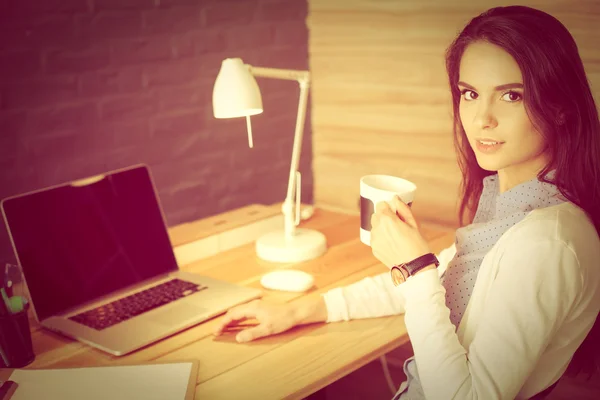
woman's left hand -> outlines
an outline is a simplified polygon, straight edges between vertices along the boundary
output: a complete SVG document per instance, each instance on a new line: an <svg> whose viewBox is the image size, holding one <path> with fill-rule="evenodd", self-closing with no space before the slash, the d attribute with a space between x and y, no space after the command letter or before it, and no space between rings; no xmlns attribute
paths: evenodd
<svg viewBox="0 0 600 400"><path fill-rule="evenodd" d="M396 213L392 210L387 202L381 202L376 205L375 211L371 217L371 246L374 256L389 268L399 264L411 261L416 258L431 252L428 244L421 234L417 223L410 208L396 196L392 200Z"/></svg>

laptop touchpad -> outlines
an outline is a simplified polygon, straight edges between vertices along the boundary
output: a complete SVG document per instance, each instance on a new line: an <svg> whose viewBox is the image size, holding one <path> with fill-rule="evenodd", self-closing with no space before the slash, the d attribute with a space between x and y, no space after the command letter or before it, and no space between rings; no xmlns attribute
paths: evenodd
<svg viewBox="0 0 600 400"><path fill-rule="evenodd" d="M207 309L182 302L175 307L170 307L152 316L151 321L165 325L178 325L184 322L194 319L199 318L201 315L206 313Z"/></svg>

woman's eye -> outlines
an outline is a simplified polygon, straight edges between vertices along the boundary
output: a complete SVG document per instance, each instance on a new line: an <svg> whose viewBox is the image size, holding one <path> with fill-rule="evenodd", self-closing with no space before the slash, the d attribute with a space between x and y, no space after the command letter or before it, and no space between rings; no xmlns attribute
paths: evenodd
<svg viewBox="0 0 600 400"><path fill-rule="evenodd" d="M467 101L473 100L477 99L478 95L477 93L471 90L467 89L463 89L461 92L462 97Z"/></svg>
<svg viewBox="0 0 600 400"><path fill-rule="evenodd" d="M514 102L518 101L522 99L522 95L520 93L512 91L510 91L506 93L502 96L503 101Z"/></svg>

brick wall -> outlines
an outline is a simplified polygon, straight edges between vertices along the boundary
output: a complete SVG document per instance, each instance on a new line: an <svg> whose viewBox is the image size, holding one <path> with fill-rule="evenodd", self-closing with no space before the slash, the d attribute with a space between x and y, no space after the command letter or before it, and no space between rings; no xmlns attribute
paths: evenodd
<svg viewBox="0 0 600 400"><path fill-rule="evenodd" d="M300 69L308 69L307 1L301 0L0 0L0 198L142 162L150 165L169 226L253 203L269 204L284 200L299 90L296 82L258 79L266 112L253 118L254 149L248 149L245 119L217 120L212 117L212 87L222 60L227 57L241 57L247 63L260 66ZM310 114L307 114L301 169L303 176L303 201L312 202ZM0 232L0 267L14 259L3 223Z"/></svg>

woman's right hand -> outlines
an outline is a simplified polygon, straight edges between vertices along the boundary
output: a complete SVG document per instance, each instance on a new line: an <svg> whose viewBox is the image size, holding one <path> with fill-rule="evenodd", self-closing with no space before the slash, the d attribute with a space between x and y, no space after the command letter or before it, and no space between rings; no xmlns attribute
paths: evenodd
<svg viewBox="0 0 600 400"><path fill-rule="evenodd" d="M259 338L281 333L297 325L326 321L327 317L327 309L324 301L321 296L314 296L290 303L272 303L262 300L257 300L231 308L225 315L214 333L217 336L221 334L228 328L234 328L247 319L253 319L258 321L258 325L242 330L236 335L237 342L248 342Z"/></svg>
<svg viewBox="0 0 600 400"><path fill-rule="evenodd" d="M299 306L294 304L286 303L281 304L275 303L270 303L263 300L254 300L254 301L234 307L228 310L220 324L217 328L214 333L217 336L223 333L228 328L234 328L246 319L253 319L257 320L259 324L240 331L236 336L236 341L241 343L276 334L286 331L300 323L300 317L298 311Z"/></svg>

